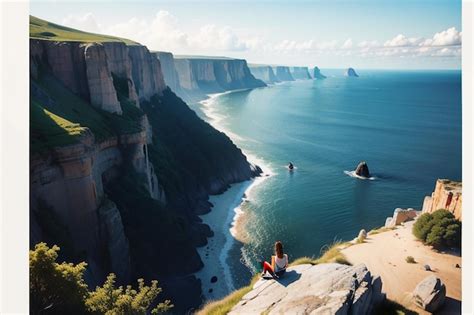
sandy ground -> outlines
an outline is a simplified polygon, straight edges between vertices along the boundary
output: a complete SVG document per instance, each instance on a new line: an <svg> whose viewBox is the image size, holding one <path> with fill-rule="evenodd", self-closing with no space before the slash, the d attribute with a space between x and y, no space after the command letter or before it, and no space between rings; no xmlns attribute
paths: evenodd
<svg viewBox="0 0 474 315"><path fill-rule="evenodd" d="M364 263L372 273L380 275L384 284L383 289L387 294L388 298L397 302L412 310L424 314L428 314L415 306L411 300L411 293L419 282L428 276L434 274L443 281L447 289L447 301L439 314L461 314L462 287L461 283L462 269L454 267L458 263L461 267L461 256L449 253L439 253L417 241L411 232L414 221L410 221L394 230L373 235L369 235L365 243L354 245L343 250L342 252L352 264ZM405 261L407 256L413 256L417 264L410 264ZM427 263L433 271L425 271L423 267Z"/></svg>
<svg viewBox="0 0 474 315"><path fill-rule="evenodd" d="M201 279L202 285L202 294L209 300L220 299L226 295L234 289L232 283L231 274L228 268L226 261L228 253L234 241L234 239L230 232L234 218L242 201L245 192L251 185L254 181L248 181L232 185L224 194L211 196L210 201L214 206L209 214L200 216L205 224L208 224L214 232L214 236L208 239L208 243L205 247L198 248L198 252L204 264L204 268L195 274L197 278ZM212 283L211 278L217 276L217 281Z"/></svg>

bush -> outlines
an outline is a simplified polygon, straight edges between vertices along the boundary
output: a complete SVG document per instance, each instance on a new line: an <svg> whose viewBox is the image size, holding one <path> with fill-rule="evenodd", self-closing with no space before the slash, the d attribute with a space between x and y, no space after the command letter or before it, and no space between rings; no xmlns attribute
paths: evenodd
<svg viewBox="0 0 474 315"><path fill-rule="evenodd" d="M415 259L411 256L407 256L405 260L407 261L405 262L412 264L416 263Z"/></svg>
<svg viewBox="0 0 474 315"><path fill-rule="evenodd" d="M446 246L451 247L461 247L461 222L455 218L452 213L444 209L439 209L431 214L427 213L423 214L418 218L413 227L413 234L425 243L437 248Z"/></svg>
<svg viewBox="0 0 474 315"><path fill-rule="evenodd" d="M168 300L157 305L152 309L152 305L157 296L161 291L156 281L152 281L151 286L146 286L143 279L139 279L137 290L129 285L125 287L115 287L115 275L111 273L102 287L98 287L90 293L83 277L87 264L83 262L77 264L62 262L61 264L57 263L59 247L55 246L50 248L44 243L38 243L34 250L30 250L29 260L30 274L30 314L87 314L126 315L152 314L157 314L168 311L173 306Z"/></svg>

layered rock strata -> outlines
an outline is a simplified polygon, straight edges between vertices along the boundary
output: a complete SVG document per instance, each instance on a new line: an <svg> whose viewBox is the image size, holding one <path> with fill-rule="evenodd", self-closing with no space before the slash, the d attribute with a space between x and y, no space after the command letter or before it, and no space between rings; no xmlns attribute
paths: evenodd
<svg viewBox="0 0 474 315"><path fill-rule="evenodd" d="M457 220L462 220L462 182L459 182L446 179L438 179L436 182L435 189L431 196L426 196L424 199L422 211L424 213L431 213L437 210L441 209L445 209L449 211L454 215Z"/></svg>

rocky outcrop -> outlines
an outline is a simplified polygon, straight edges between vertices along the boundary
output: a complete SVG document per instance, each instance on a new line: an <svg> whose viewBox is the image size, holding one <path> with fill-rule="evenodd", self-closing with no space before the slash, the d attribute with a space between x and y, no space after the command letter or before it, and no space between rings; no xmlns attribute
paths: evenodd
<svg viewBox="0 0 474 315"><path fill-rule="evenodd" d="M86 76L89 87L90 99L91 104L109 112L121 114L122 110L119 102L117 98L117 94L114 87L112 76L107 63L107 56L103 45L96 43L86 44L84 49L84 53L86 68Z"/></svg>
<svg viewBox="0 0 474 315"><path fill-rule="evenodd" d="M345 76L350 77L359 77L358 75L353 68L348 68L345 72Z"/></svg>
<svg viewBox="0 0 474 315"><path fill-rule="evenodd" d="M311 79L310 73L309 72L308 67L291 67L290 70L291 74L294 79L303 80L307 80Z"/></svg>
<svg viewBox="0 0 474 315"><path fill-rule="evenodd" d="M370 174L368 166L366 162L364 161L363 161L359 163L355 171L355 174L358 176L368 178L370 177Z"/></svg>
<svg viewBox="0 0 474 315"><path fill-rule="evenodd" d="M423 280L418 284L413 292L413 299L415 304L428 312L433 313L442 307L445 301L446 297L446 288L442 281L438 277L431 275Z"/></svg>
<svg viewBox="0 0 474 315"><path fill-rule="evenodd" d="M291 74L290 71L289 67L285 66L276 66L275 68L275 72L276 76L279 81L294 81L294 79Z"/></svg>
<svg viewBox="0 0 474 315"><path fill-rule="evenodd" d="M238 304L228 314L372 314L377 306L384 301L385 295L382 291L382 283L380 277L372 275L364 265L350 266L332 263L330 264L310 265L306 264L288 268L287 272L278 280L268 280L262 279L255 283L252 290L244 296Z"/></svg>
<svg viewBox="0 0 474 315"><path fill-rule="evenodd" d="M256 78L268 84L279 82L271 66L263 65L249 65L249 68L251 72L255 77Z"/></svg>
<svg viewBox="0 0 474 315"><path fill-rule="evenodd" d="M326 76L321 73L320 69L316 66L315 65L313 72L313 78L319 80L328 78Z"/></svg>
<svg viewBox="0 0 474 315"><path fill-rule="evenodd" d="M392 228L405 222L410 221L415 219L420 212L415 210L411 208L406 209L396 208L392 217L387 218L385 223L385 227L390 228Z"/></svg>
<svg viewBox="0 0 474 315"><path fill-rule="evenodd" d="M94 106L109 112L121 114L122 110L119 102L113 80L113 75L125 80L127 85L126 97L138 106L138 100L148 100L155 94L160 95L166 87L158 60L152 56L146 47L138 45L128 46L121 42L91 43L69 42L60 42L44 40L30 39L30 71L33 78L37 78L39 68L42 67L49 71L70 90Z"/></svg>
<svg viewBox="0 0 474 315"><path fill-rule="evenodd" d="M137 45L131 45L133 46L128 46L130 59L132 64L132 76L139 100L149 100L154 95L161 95L166 86L161 69L160 61L154 56L153 56L145 46Z"/></svg>
<svg viewBox="0 0 474 315"><path fill-rule="evenodd" d="M423 203L422 213L431 213L439 209L445 209L449 211L454 215L457 220L462 220L462 182L459 182L446 179L438 179L436 182L435 189L431 196L426 196Z"/></svg>

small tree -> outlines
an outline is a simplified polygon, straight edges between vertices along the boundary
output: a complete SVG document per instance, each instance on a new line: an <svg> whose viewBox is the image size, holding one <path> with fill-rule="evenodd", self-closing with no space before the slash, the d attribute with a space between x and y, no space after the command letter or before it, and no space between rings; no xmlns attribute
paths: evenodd
<svg viewBox="0 0 474 315"><path fill-rule="evenodd" d="M58 245L50 248L44 243L40 243L36 245L34 250L30 251L29 259L30 275L30 310L32 314L38 314L42 313L47 309L49 313L64 314L81 314L85 312L84 305L84 299L88 293L87 286L82 278L87 263L81 263L76 265L64 262L60 264L56 263L59 249Z"/></svg>
<svg viewBox="0 0 474 315"><path fill-rule="evenodd" d="M413 234L425 243L432 246L437 247L447 246L460 247L461 243L461 222L455 218L452 213L444 209L440 209L430 214L423 214L418 218L413 227Z"/></svg>
<svg viewBox="0 0 474 315"><path fill-rule="evenodd" d="M35 314L84 314L131 315L143 315L147 314L153 302L161 291L156 280L152 281L150 286L146 286L143 279L138 280L138 290L134 290L131 286L115 288L115 275L111 273L102 287L97 287L95 291L89 292L83 276L87 264L83 262L76 265L64 262L59 265L56 261L60 249L57 245L49 248L46 243L38 243L30 253L29 263L30 267L30 313ZM167 300L151 310L151 314L158 314L169 310L173 305Z"/></svg>
<svg viewBox="0 0 474 315"><path fill-rule="evenodd" d="M129 284L124 290L122 286L115 288L115 275L111 273L102 287L97 287L95 291L90 293L86 301L87 308L92 312L108 315L133 315L146 314L151 304L161 291L158 285L157 281L152 281L150 286L146 286L143 279L138 279L138 290L133 289ZM157 305L151 312L153 314L158 314L166 311L173 307L169 300Z"/></svg>

